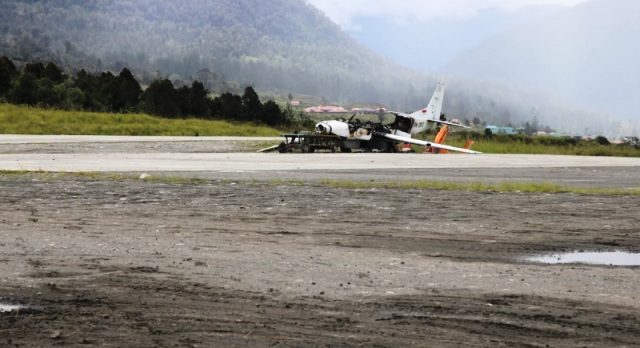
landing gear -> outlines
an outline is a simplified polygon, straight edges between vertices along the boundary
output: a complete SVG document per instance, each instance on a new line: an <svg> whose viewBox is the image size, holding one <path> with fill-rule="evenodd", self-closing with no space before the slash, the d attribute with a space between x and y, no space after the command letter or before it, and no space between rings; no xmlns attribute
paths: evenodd
<svg viewBox="0 0 640 348"><path fill-rule="evenodd" d="M315 148L307 143L304 143L301 148L301 151L304 153L311 153L315 152Z"/></svg>

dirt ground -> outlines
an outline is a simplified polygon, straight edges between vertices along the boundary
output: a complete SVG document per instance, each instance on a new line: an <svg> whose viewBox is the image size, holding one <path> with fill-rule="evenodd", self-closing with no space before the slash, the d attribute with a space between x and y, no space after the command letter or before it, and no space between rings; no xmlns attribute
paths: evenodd
<svg viewBox="0 0 640 348"><path fill-rule="evenodd" d="M640 267L569 264L550 265L525 262L524 257L541 253L579 250L640 252L640 198L636 196L588 196L573 194L488 193L405 189L340 189L309 183L273 183L272 178L243 180L209 175L200 183L128 180L33 173L1 175L0 305L20 306L0 313L0 346L17 347L79 346L134 347L631 347L640 346Z"/></svg>

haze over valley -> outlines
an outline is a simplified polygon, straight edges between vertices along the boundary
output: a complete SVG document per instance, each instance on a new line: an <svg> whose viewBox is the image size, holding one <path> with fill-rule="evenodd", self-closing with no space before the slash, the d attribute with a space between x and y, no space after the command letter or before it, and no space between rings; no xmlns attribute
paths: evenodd
<svg viewBox="0 0 640 348"><path fill-rule="evenodd" d="M338 2L333 0L311 0L333 16L350 34L380 54L400 63L434 75L453 84L461 94L473 93L479 88L486 97L491 92L491 102L510 103L519 100L533 103L528 116L537 114L538 119L573 134L600 132L610 135L621 133L638 135L640 115L640 51L635 43L640 37L640 27L637 23L637 15L640 11L640 2L629 0L565 0L499 1L465 1L448 3L407 1L393 2L382 0L366 10L356 9L353 4L343 12L333 12ZM494 114L490 118L503 122L507 118ZM449 105L458 114L466 112ZM522 118L511 113L514 121ZM507 109L514 111L519 109L513 105Z"/></svg>
<svg viewBox="0 0 640 348"><path fill-rule="evenodd" d="M444 108L448 117L518 127L527 122L535 122L570 134L637 135L640 77L638 50L634 44L640 36L639 26L631 19L640 11L640 3L632 0L570 0L574 6L562 6L552 1L532 7L511 9L490 4L482 8L453 15L445 9L434 6L432 11L425 11L425 7L439 2L422 2L416 16L401 16L388 12L349 12L348 6L369 6L354 0L339 13L352 16L342 20L330 11L331 1L276 0L267 2L248 0L191 0L178 3L165 0L113 0L94 2L71 0L57 2L11 0L0 3L0 54L18 62L53 61L71 71L82 69L97 72L108 70L116 72L127 66L145 84L160 76L169 77L177 86L198 79L213 93L240 92L244 86L252 85L263 94L283 101L289 96L345 105L380 104L394 110L411 111L425 106L438 80L448 85Z"/></svg>

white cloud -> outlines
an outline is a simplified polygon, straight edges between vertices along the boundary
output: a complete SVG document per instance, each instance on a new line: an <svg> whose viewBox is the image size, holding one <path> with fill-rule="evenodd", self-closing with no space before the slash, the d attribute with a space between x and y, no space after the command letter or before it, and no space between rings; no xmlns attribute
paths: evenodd
<svg viewBox="0 0 640 348"><path fill-rule="evenodd" d="M552 4L568 6L572 6L588 0L306 0L311 4L317 7L336 23L347 29L351 26L353 16L387 16L399 20L411 20L422 21L437 17L452 18L464 18L473 15L476 11L489 8L497 8L507 11L513 11L525 6L540 4Z"/></svg>

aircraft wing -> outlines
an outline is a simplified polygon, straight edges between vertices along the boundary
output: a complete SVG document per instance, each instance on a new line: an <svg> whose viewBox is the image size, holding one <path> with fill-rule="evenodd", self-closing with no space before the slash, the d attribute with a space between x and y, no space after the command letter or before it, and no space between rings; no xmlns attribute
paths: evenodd
<svg viewBox="0 0 640 348"><path fill-rule="evenodd" d="M430 147L452 151L465 153L470 154L480 154L481 152L451 146L434 143L417 139L389 134L380 134L387 138L399 142L404 142L424 146Z"/></svg>
<svg viewBox="0 0 640 348"><path fill-rule="evenodd" d="M405 113L394 111L387 111L387 112L397 116L408 117L410 117L410 115Z"/></svg>
<svg viewBox="0 0 640 348"><path fill-rule="evenodd" d="M278 144L265 148L259 150L256 152L269 152L274 151L279 148L279 144Z"/></svg>
<svg viewBox="0 0 640 348"><path fill-rule="evenodd" d="M430 122L434 122L440 124L448 125L451 126L460 127L464 128L471 129L471 127L465 126L460 124L448 122L449 121L433 120L429 119L428 121Z"/></svg>
<svg viewBox="0 0 640 348"><path fill-rule="evenodd" d="M431 119L426 120L429 122L439 123L437 124L443 124L451 126L460 127L464 128L471 129L471 127L465 126L457 123L453 123L446 121ZM396 116L407 117L411 117L411 115L405 113L394 111L386 111Z"/></svg>

